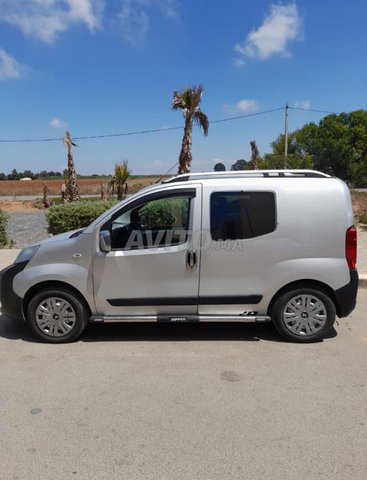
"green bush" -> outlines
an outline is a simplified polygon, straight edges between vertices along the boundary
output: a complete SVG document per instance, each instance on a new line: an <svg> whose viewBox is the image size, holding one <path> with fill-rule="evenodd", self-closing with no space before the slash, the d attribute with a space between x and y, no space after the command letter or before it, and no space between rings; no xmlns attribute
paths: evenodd
<svg viewBox="0 0 367 480"><path fill-rule="evenodd" d="M8 222L8 217L7 213L0 209L0 248L5 247L8 245L8 241L6 232L7 220Z"/></svg>
<svg viewBox="0 0 367 480"><path fill-rule="evenodd" d="M49 198L51 206L60 205L64 205L64 200L60 197L53 197ZM44 209L43 201L42 198L38 198L33 201L32 202L32 206L39 209ZM100 197L83 197L82 199L83 203L84 201L89 202L99 202L101 201ZM23 203L25 204L29 201L25 201Z"/></svg>
<svg viewBox="0 0 367 480"><path fill-rule="evenodd" d="M153 229L165 227L168 228L173 228L175 227L180 228L186 225L187 221L188 205L188 198L171 198L173 199L157 200L151 202L139 209L139 216L140 218L144 216L146 225L147 229Z"/></svg>
<svg viewBox="0 0 367 480"><path fill-rule="evenodd" d="M359 217L359 223L366 225L367 225L367 212L362 213Z"/></svg>
<svg viewBox="0 0 367 480"><path fill-rule="evenodd" d="M90 201L80 200L82 201L52 206L46 213L46 217L48 224L48 232L52 234L57 234L85 227L91 223L109 208L116 203L116 200L104 201Z"/></svg>

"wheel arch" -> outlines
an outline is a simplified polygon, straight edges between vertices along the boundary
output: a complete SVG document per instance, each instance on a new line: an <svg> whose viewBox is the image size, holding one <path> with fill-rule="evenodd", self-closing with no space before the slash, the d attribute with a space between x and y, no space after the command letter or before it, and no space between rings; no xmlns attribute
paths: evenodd
<svg viewBox="0 0 367 480"><path fill-rule="evenodd" d="M274 304L278 297L288 291L300 288L314 288L319 290L328 295L333 302L336 307L335 294L333 289L329 286L322 282L316 280L308 279L303 280L298 280L290 283L284 286L277 291L272 298L270 302L268 307L267 314L268 315L272 316L272 312Z"/></svg>
<svg viewBox="0 0 367 480"><path fill-rule="evenodd" d="M90 317L91 315L91 309L89 304L86 299L80 291L74 287L64 282L58 281L48 281L44 281L36 284L31 287L26 293L24 297L23 304L23 314L26 319L27 310L29 303L34 296L41 291L47 289L59 288L67 291L77 296L84 304L87 309Z"/></svg>

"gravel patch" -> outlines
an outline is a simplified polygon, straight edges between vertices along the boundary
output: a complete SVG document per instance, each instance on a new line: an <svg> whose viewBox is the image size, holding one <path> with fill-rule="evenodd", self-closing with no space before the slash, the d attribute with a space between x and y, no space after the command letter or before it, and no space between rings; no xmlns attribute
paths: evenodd
<svg viewBox="0 0 367 480"><path fill-rule="evenodd" d="M42 210L38 212L8 212L9 217L7 229L7 233L9 241L13 240L15 248L21 248L36 243L41 240L48 237L49 235L47 231L47 223L45 218L45 214Z"/></svg>

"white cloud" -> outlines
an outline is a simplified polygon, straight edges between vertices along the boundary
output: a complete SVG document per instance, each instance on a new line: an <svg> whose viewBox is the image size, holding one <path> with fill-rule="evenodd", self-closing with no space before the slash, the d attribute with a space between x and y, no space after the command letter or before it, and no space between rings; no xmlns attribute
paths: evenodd
<svg viewBox="0 0 367 480"><path fill-rule="evenodd" d="M103 14L108 0L0 0L0 22L6 22L20 29L25 35L32 36L46 43L52 44L60 33L64 32L76 25L85 25L92 33L101 27ZM150 26L153 16L157 12L172 21L178 19L179 0L115 0L114 5L110 8L115 9L117 18L121 29L122 35L126 41L135 46L141 45L144 41Z"/></svg>
<svg viewBox="0 0 367 480"><path fill-rule="evenodd" d="M19 28L24 34L35 37L47 43L53 43L59 33L67 30L72 26L76 24L85 24L91 32L96 30L100 25L105 0L4 0L0 0L0 21L6 22Z"/></svg>
<svg viewBox="0 0 367 480"><path fill-rule="evenodd" d="M294 107L299 108L306 109L310 109L311 107L311 101L307 99L305 100L301 100L297 101L294 103Z"/></svg>
<svg viewBox="0 0 367 480"><path fill-rule="evenodd" d="M166 17L173 18L178 18L178 0L158 0L158 5L162 12Z"/></svg>
<svg viewBox="0 0 367 480"><path fill-rule="evenodd" d="M238 58L234 60L234 63L236 67L241 67L245 65L246 63L244 59L242 58Z"/></svg>
<svg viewBox="0 0 367 480"><path fill-rule="evenodd" d="M238 112L249 113L257 111L259 108L259 104L257 100L253 99L242 99L239 101L234 105L225 104L224 106L226 110L234 112Z"/></svg>
<svg viewBox="0 0 367 480"><path fill-rule="evenodd" d="M26 67L17 62L17 60L2 49L0 47L0 80L15 79L21 77L26 70Z"/></svg>
<svg viewBox="0 0 367 480"><path fill-rule="evenodd" d="M151 22L151 9L158 8L161 14L170 19L178 19L178 0L121 0L121 9L118 17L120 22L122 35L127 42L134 46L139 46L144 42Z"/></svg>
<svg viewBox="0 0 367 480"><path fill-rule="evenodd" d="M256 30L252 30L247 36L245 41L235 46L235 51L246 57L266 59L273 55L281 54L286 55L290 55L287 51L287 46L289 42L300 38L301 32L301 20L295 3L291 3L287 5L282 5L272 4L270 12L265 18L263 24Z"/></svg>
<svg viewBox="0 0 367 480"><path fill-rule="evenodd" d="M257 100L253 99L241 99L236 105L236 107L239 111L244 112L253 112L257 110L258 108L258 104Z"/></svg>
<svg viewBox="0 0 367 480"><path fill-rule="evenodd" d="M49 125L50 127L59 129L61 128L65 128L67 127L67 123L62 120L58 119L60 118L54 117L49 123Z"/></svg>
<svg viewBox="0 0 367 480"><path fill-rule="evenodd" d="M68 0L69 5L70 9L70 17L76 21L80 21L86 23L89 29L93 30L99 27L100 21L100 16L102 9L103 5L101 1L85 0Z"/></svg>
<svg viewBox="0 0 367 480"><path fill-rule="evenodd" d="M133 5L131 0L123 0L121 10L119 16L120 23L124 39L132 45L137 46L143 43L149 26L149 17L145 11L139 8L137 8Z"/></svg>

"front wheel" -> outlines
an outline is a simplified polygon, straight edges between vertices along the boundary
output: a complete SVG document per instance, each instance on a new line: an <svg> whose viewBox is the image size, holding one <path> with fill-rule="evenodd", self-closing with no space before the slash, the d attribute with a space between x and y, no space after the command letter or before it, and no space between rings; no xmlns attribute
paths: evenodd
<svg viewBox="0 0 367 480"><path fill-rule="evenodd" d="M69 291L61 289L46 289L37 293L29 303L27 310L27 317L28 323L33 332L42 340L51 343L63 343L72 341L79 337L86 327L88 322L88 311L83 301L78 297Z"/></svg>
<svg viewBox="0 0 367 480"><path fill-rule="evenodd" d="M279 296L276 300L273 307L272 316L273 322L278 332L288 340L305 343L320 340L332 329L335 320L336 312L335 305L329 296L325 293L319 290L310 288L301 288L286 292Z"/></svg>

